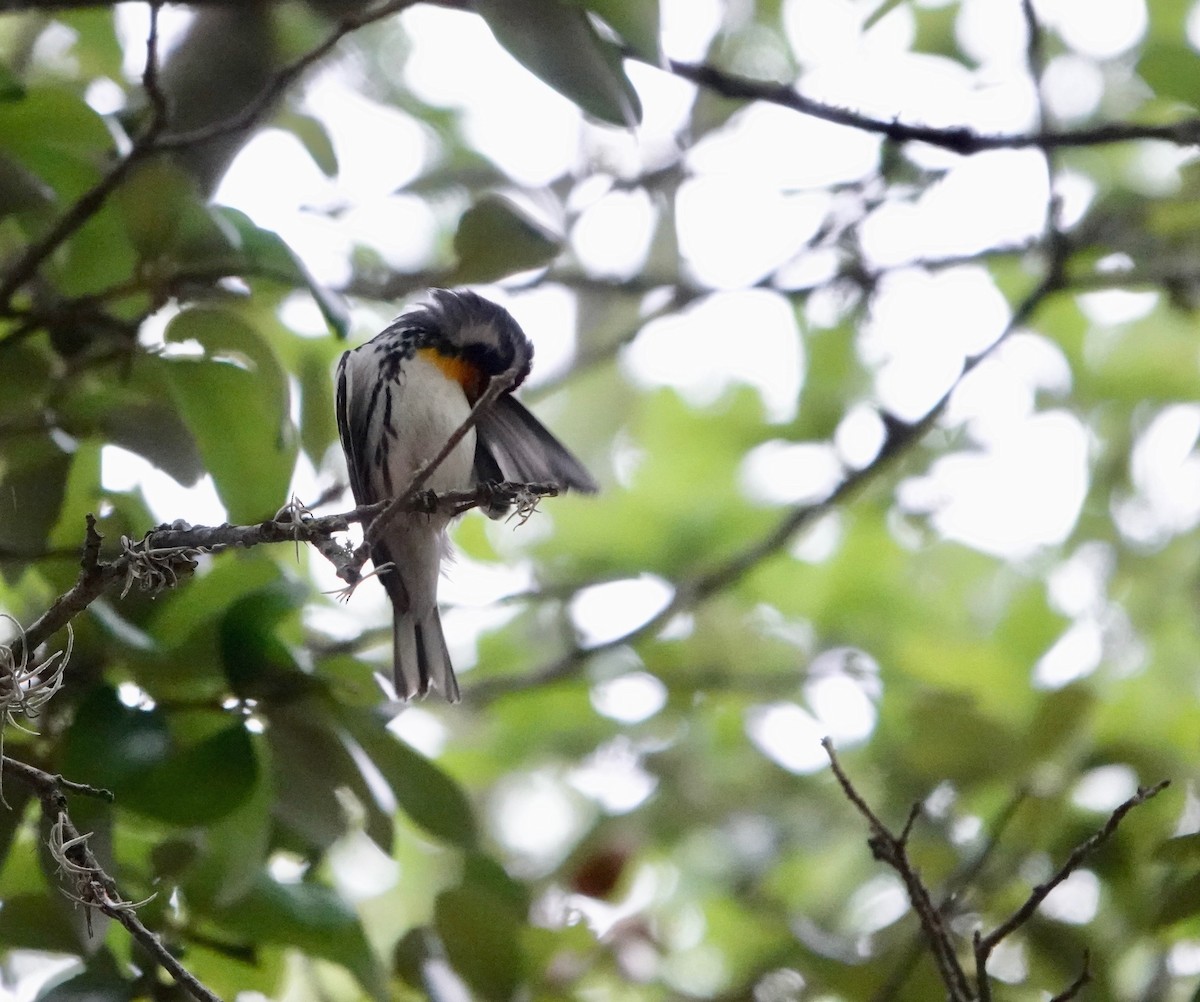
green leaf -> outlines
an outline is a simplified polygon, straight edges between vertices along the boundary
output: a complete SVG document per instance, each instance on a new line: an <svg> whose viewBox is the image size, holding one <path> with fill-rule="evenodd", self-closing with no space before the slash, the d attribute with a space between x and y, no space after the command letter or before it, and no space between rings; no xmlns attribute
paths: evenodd
<svg viewBox="0 0 1200 1002"><path fill-rule="evenodd" d="M324 346L314 341L305 342L296 373L300 385L301 401L301 441L304 451L318 468L327 450L338 438L331 366Z"/></svg>
<svg viewBox="0 0 1200 1002"><path fill-rule="evenodd" d="M344 300L316 281L292 250L276 233L260 228L247 216L238 210L227 207L218 207L213 210L215 216L224 221L236 232L238 243L231 263L240 265L248 270L251 275L260 275L290 286L307 289L313 297L332 333L340 339L347 338L350 323L349 310Z"/></svg>
<svg viewBox="0 0 1200 1002"><path fill-rule="evenodd" d="M173 161L160 157L140 164L133 170L115 194L114 200L123 215L130 240L142 259L153 259L179 247L184 231L184 219L189 216L207 217L203 209L199 191L193 178Z"/></svg>
<svg viewBox="0 0 1200 1002"><path fill-rule="evenodd" d="M641 107L636 92L624 72L618 51L599 36L583 11L562 0L478 0L474 7L488 24L498 42L529 70L591 115L611 124L633 128L641 119Z"/></svg>
<svg viewBox="0 0 1200 1002"><path fill-rule="evenodd" d="M1194 108L1200 101L1200 55L1181 38L1169 41L1154 41L1144 47L1137 65L1138 75L1161 97L1173 98Z"/></svg>
<svg viewBox="0 0 1200 1002"><path fill-rule="evenodd" d="M337 177L339 166L336 151L326 126L316 117L294 111L290 111L276 117L274 124L278 127L291 132L301 143L319 169L329 178Z"/></svg>
<svg viewBox="0 0 1200 1002"><path fill-rule="evenodd" d="M0 148L10 153L55 190L64 201L76 197L97 178L103 157L112 149L112 137L103 119L77 94L66 88L40 87L29 90L21 99L0 102Z"/></svg>
<svg viewBox="0 0 1200 1002"><path fill-rule="evenodd" d="M478 838L476 822L467 796L459 785L437 766L387 730L381 719L372 712L340 707L338 713L341 722L374 763L393 792L401 808L414 822L439 839L464 848L474 848Z"/></svg>
<svg viewBox="0 0 1200 1002"><path fill-rule="evenodd" d="M330 888L311 883L283 884L276 882L264 873L256 882L252 890L227 909L215 913L226 933L243 937L250 942L284 944L306 954L334 961L349 970L372 997L381 1000L388 999L387 986L380 963L371 949L358 918L352 908Z"/></svg>
<svg viewBox="0 0 1200 1002"><path fill-rule="evenodd" d="M227 605L278 580L280 576L279 566L269 559L260 559L256 553L236 560L219 560L208 573L190 583L187 588L173 594L170 601L162 605L151 623L151 631L164 649L173 650L188 643L200 628L223 616Z"/></svg>
<svg viewBox="0 0 1200 1002"><path fill-rule="evenodd" d="M26 894L6 895L0 913L0 942L6 949L21 948L70 954L77 952L80 947L79 939L57 902L49 895L56 895L55 890L38 894Z"/></svg>
<svg viewBox="0 0 1200 1002"><path fill-rule="evenodd" d="M600 17L634 49L642 56L657 62L661 61L660 32L660 13L658 0L569 0L572 4L586 8Z"/></svg>
<svg viewBox="0 0 1200 1002"><path fill-rule="evenodd" d="M82 379L71 382L65 397L56 403L59 427L77 438L99 437L103 443L117 445L141 456L185 486L193 486L206 471L193 435L169 399L163 399L162 360L139 353L134 359L126 378L116 384L110 379Z"/></svg>
<svg viewBox="0 0 1200 1002"><path fill-rule="evenodd" d="M1200 872L1179 881L1173 881L1163 894L1159 902L1158 910L1154 923L1155 928L1161 928L1200 914Z"/></svg>
<svg viewBox="0 0 1200 1002"><path fill-rule="evenodd" d="M41 552L59 516L65 493L71 458L49 438L16 438L0 444L0 550L15 554L35 555Z"/></svg>
<svg viewBox="0 0 1200 1002"><path fill-rule="evenodd" d="M345 790L352 792L365 814L364 827L367 835L385 850L390 850L395 835L391 811L384 811L342 733L336 730L327 708L318 699L273 706L270 711L267 736L270 744L274 786L278 792L273 814L287 827L302 850L325 849L348 831L350 818L340 795Z"/></svg>
<svg viewBox="0 0 1200 1002"><path fill-rule="evenodd" d="M73 723L68 733L63 772L75 780L110 789L121 788L131 778L148 771L166 760L170 747L170 737L166 720L161 711L136 709L123 704L112 686L99 686L91 691L77 706Z"/></svg>
<svg viewBox="0 0 1200 1002"><path fill-rule="evenodd" d="M1200 833L1193 833L1168 839L1159 845L1154 852L1154 859L1158 861L1175 864L1200 862Z"/></svg>
<svg viewBox="0 0 1200 1002"><path fill-rule="evenodd" d="M521 947L521 936L524 925L523 916L513 910L510 903L478 885L465 885L439 894L435 908L436 926L451 964L469 985L484 998L500 1002L510 999L524 980L524 956Z"/></svg>
<svg viewBox="0 0 1200 1002"><path fill-rule="evenodd" d="M244 597L230 604L221 620L219 631L219 646L226 676L234 693L242 697L265 697L276 692L294 691L309 679L302 675L291 652L276 633L276 626L299 607L299 596L292 590L282 587L274 587Z"/></svg>
<svg viewBox="0 0 1200 1002"><path fill-rule="evenodd" d="M46 209L54 202L54 194L52 189L17 161L10 157L0 154L0 217L24 211Z"/></svg>
<svg viewBox="0 0 1200 1002"><path fill-rule="evenodd" d="M209 824L230 814L249 797L259 780L259 765L250 737L242 722L238 721L194 744L171 752L167 758L152 769L131 778L119 791L119 802L123 806L155 818L181 825Z"/></svg>
<svg viewBox="0 0 1200 1002"><path fill-rule="evenodd" d="M270 852L273 831L272 814L275 791L266 774L261 773L247 798L225 817L206 827L201 834L197 857L184 876L182 884L190 906L206 908L223 908L232 904L249 892L256 882ZM267 741L251 737L259 756L267 754Z"/></svg>
<svg viewBox="0 0 1200 1002"><path fill-rule="evenodd" d="M489 282L517 272L546 266L559 252L559 242L550 232L528 216L509 200L501 196L488 195L477 202L461 216L454 240L454 248L458 258L458 264L451 280L453 284Z"/></svg>
<svg viewBox="0 0 1200 1002"><path fill-rule="evenodd" d="M864 22L862 30L865 32L879 22L884 17L902 4L907 0L884 0L874 11L873 10Z"/></svg>
<svg viewBox="0 0 1200 1002"><path fill-rule="evenodd" d="M176 405L194 436L229 516L234 522L251 522L270 517L284 503L297 452L296 437L288 416L288 392L286 378L273 352L256 330L231 311L213 309L192 309L175 316L164 335L168 343L197 340L209 355L206 359L165 358L162 368Z"/></svg>

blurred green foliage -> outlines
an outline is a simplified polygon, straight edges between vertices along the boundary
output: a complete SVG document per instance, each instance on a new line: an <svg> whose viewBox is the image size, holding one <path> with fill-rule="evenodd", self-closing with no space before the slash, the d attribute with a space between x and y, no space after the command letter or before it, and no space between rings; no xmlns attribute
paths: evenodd
<svg viewBox="0 0 1200 1002"><path fill-rule="evenodd" d="M794 309L807 364L795 419L780 425L750 389L735 386L706 403L637 382L619 359L650 317L669 317L709 294L679 257L671 205L693 145L722 131L741 105L699 91L672 158L644 176L620 177L599 161L538 187L522 186L475 148L463 117L410 92L401 69L413 42L394 18L341 41L363 92L419 124L434 153L403 195L424 200L440 227L429 260L406 272L386 268L380 248L354 247L344 290L324 289L280 236L204 195L212 181L181 152L143 160L0 307L0 608L28 625L75 579L86 514L98 515L107 555L155 525L142 490L112 490L101 481L102 449L120 445L188 487L209 475L231 522L265 520L285 503L298 461L332 484L339 475L330 375L345 338L429 283L509 279L566 287L577 306L575 367L544 390L550 421L606 483L599 499L556 498L523 534L467 517L455 532L471 562L529 567L530 590L507 600L480 637L463 704L405 709L430 756L396 735L375 683L381 622L350 639L325 632L313 553L263 547L204 558L194 578L166 592L107 594L78 619L65 687L28 732L7 728L5 753L115 794L113 805L71 796L71 814L126 895L184 964L225 999L247 989L290 1000L439 998L439 978L456 977L478 999L934 999L945 995L898 883L870 855L865 828L814 749L831 680L870 707L870 732L843 740L843 762L880 816L899 827L914 802L926 804L909 849L936 898L947 890L965 959L972 928L997 924L1138 784L1173 781L1085 865L1096 899L1084 922L1039 914L1014 939L995 998L1040 1000L1070 984L1089 950L1092 1000L1196 998L1200 879L1193 772L1197 765L1197 521L1131 532L1137 443L1169 406L1196 403L1200 365L1194 310L1200 285L1194 154L1181 148L1169 184L1145 184L1119 141L1053 154L1094 195L1068 234L1064 286L1042 301L1027 327L1058 347L1070 385L1038 390L1037 407L1069 411L1089 433L1087 496L1069 538L1016 561L988 556L941 537L931 513L902 505L896 486L969 445L961 426L943 423L810 530L826 542L811 553L785 537L693 602L687 589L768 536L796 507L752 497L741 477L746 454L767 442L830 443L852 407L873 401L874 369L858 338L878 287L860 258L855 226L879 203L912 204L942 173L890 147L867 182L843 189L819 237L838 260L838 276L807 287L767 277ZM128 77L112 10L28 11L0 16L0 276L117 163L148 116L141 80ZM118 925L84 917L61 893L36 797L10 778L0 821L0 993L31 974L30 958L77 958L41 990L45 1000L175 998L167 977ZM643 111L622 56L660 61L659 4L645 0L481 0L473 5L501 46L594 119L626 129ZM1196 114L1200 63L1186 29L1194 4L1152 3L1141 45L1098 66L1106 93L1097 106L1142 123ZM658 216L644 276L626 281L588 272L570 246L582 187L616 182L648 194ZM794 66L778 3L726 4L708 52L717 69ZM583 657L572 612L592 585L634 581L676 596L674 616L643 632L662 605L633 609L629 637ZM973 66L957 31L965 4L883 3L876 16L909 17L915 51ZM1038 660L1084 618L1099 631L1097 666L1066 684L1034 684ZM269 124L295 135L325 175L337 177L340 157L325 125L294 93L273 110ZM1152 310L1129 322L1099 323L1080 304L1089 292L1125 287L1158 292ZM1008 249L976 258L1015 306L1045 255ZM312 9L277 4L280 51L305 52L327 26ZM1054 601L1049 581L1080 565L1099 566L1086 610ZM764 738L766 721L817 722L794 762ZM297 330L297 302L316 301L326 333ZM101 114L88 101L96 84L119 91L118 110ZM840 305L832 322L808 307L834 288ZM1047 28L1045 57L1070 54L1068 42Z"/></svg>

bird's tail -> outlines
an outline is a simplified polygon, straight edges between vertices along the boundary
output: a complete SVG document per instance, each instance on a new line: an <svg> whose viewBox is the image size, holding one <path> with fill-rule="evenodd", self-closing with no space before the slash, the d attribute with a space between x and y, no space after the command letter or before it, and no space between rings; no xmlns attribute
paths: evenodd
<svg viewBox="0 0 1200 1002"><path fill-rule="evenodd" d="M423 696L433 689L439 691L449 702L459 702L460 692L447 648L438 610L435 606L431 612L419 620L408 612L396 612L394 618L394 685L398 696L407 700L419 695Z"/></svg>

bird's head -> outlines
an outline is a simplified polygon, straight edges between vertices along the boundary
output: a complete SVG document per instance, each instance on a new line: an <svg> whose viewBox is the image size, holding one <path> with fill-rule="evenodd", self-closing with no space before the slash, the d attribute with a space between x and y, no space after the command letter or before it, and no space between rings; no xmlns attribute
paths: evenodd
<svg viewBox="0 0 1200 1002"><path fill-rule="evenodd" d="M520 384L530 372L534 347L516 321L506 309L472 292L436 289L431 291L431 301L407 313L402 319L406 327L420 330L426 345L442 354L462 361L489 377L514 369L517 375L509 390Z"/></svg>

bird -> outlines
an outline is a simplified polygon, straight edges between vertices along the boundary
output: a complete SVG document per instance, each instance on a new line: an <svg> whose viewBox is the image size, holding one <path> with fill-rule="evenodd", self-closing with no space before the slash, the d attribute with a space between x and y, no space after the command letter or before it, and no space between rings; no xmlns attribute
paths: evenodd
<svg viewBox="0 0 1200 1002"><path fill-rule="evenodd" d="M353 496L359 506L394 498L407 488L417 470L440 451L465 420L493 377L509 372L515 376L509 387L482 412L474 425L430 475L424 486L434 491L466 490L487 482L555 483L561 488L593 493L599 488L588 470L512 393L531 371L533 345L507 309L471 291L432 289L427 301L401 314L373 339L342 354L336 373L336 417ZM374 568L393 605L393 673L396 696L406 701L436 691L451 703L460 701L460 692L442 628L437 599L441 562L447 551L448 514L405 512L394 515L370 550ZM504 513L504 507L486 509L493 518Z"/></svg>

